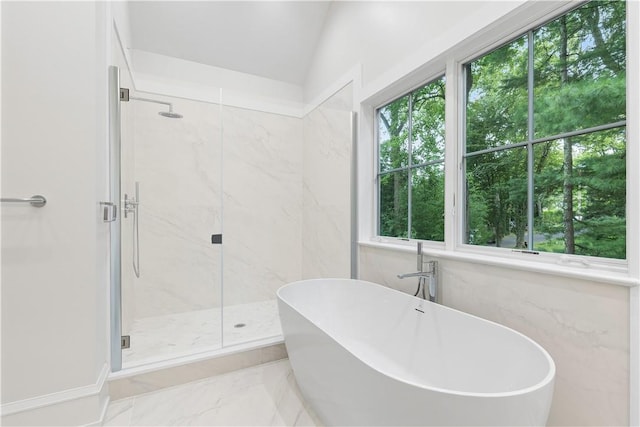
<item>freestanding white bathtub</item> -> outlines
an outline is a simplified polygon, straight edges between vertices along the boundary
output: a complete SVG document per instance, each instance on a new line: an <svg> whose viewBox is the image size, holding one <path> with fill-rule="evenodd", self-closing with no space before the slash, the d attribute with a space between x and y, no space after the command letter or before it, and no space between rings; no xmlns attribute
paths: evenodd
<svg viewBox="0 0 640 427"><path fill-rule="evenodd" d="M390 426L413 425L545 425L548 416L553 392L555 365L548 353L531 339L506 327L366 281L343 279L319 279L295 282L282 287L277 291L280 317L289 358L298 384L303 394L321 419L328 425L383 425Z"/></svg>

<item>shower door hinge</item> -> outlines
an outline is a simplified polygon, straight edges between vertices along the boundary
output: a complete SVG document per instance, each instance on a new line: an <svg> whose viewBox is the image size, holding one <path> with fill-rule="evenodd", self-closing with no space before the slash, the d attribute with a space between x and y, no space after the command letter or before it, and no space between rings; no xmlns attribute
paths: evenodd
<svg viewBox="0 0 640 427"><path fill-rule="evenodd" d="M129 101L129 89L127 88L120 88L120 101L127 102Z"/></svg>
<svg viewBox="0 0 640 427"><path fill-rule="evenodd" d="M100 204L103 208L103 215L102 217L104 222L112 222L116 221L117 213L117 207L114 203L110 202L100 202Z"/></svg>
<svg viewBox="0 0 640 427"><path fill-rule="evenodd" d="M130 336L128 335L123 335L125 336L121 336L121 349L126 349L130 348Z"/></svg>

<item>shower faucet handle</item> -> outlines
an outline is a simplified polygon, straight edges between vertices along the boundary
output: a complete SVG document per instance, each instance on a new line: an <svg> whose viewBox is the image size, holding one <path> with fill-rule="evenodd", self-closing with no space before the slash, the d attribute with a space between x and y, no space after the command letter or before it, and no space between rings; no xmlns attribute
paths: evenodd
<svg viewBox="0 0 640 427"><path fill-rule="evenodd" d="M138 200L134 197L130 198L128 194L124 194L123 208L124 218L128 218L128 214L131 213L136 214L137 212L137 208L139 204Z"/></svg>

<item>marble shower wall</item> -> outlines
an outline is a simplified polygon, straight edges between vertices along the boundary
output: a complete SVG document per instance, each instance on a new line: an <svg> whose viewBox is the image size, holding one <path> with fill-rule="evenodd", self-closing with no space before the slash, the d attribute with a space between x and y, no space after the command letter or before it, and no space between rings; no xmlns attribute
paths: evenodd
<svg viewBox="0 0 640 427"><path fill-rule="evenodd" d="M275 299L276 290L283 284L300 279L302 258L300 248L302 216L302 154L303 140L302 121L298 118L225 106L223 110L224 169L224 306Z"/></svg>
<svg viewBox="0 0 640 427"><path fill-rule="evenodd" d="M302 252L303 256L302 271L302 279L327 277L349 278L351 273L350 265L351 225L350 182L352 149L351 117L353 93L352 84L349 84L303 118L304 130L304 152Z"/></svg>
<svg viewBox="0 0 640 427"><path fill-rule="evenodd" d="M158 112L167 110L166 106L140 101L129 101L134 110L135 124L134 162L135 180L139 182L140 190L139 221L141 278L134 278L136 319L215 307L221 303L221 246L211 244L211 234L220 233L222 210L221 171L220 109L217 105L153 95L146 97L173 103L175 111L183 115L183 119L172 119L160 116ZM123 246L131 246L133 237L133 217L123 218ZM132 270L132 260L122 257L122 270ZM126 191L130 196L136 194L132 182Z"/></svg>
<svg viewBox="0 0 640 427"><path fill-rule="evenodd" d="M133 100L126 108L132 108L135 131L130 174L136 178L127 178L127 194L134 195L134 181L140 181L140 247L141 279L131 278L135 292L135 318L144 318L219 307L223 285L224 306L273 300L277 289L285 283L311 277L350 277L350 195L352 86L348 85L302 119L270 113L160 96L151 98L174 103L174 111L184 115L183 119L168 119L156 114L167 107ZM130 247L133 236L132 218L123 219L123 245ZM222 232L223 246L210 244L210 235ZM123 258L123 270L132 271L129 248Z"/></svg>
<svg viewBox="0 0 640 427"><path fill-rule="evenodd" d="M439 285L443 304L510 327L534 339L550 353L556 364L555 390L548 425L628 425L629 403L629 289L625 287L581 280L439 258ZM417 281L396 279L395 274L415 270L415 254L365 246L360 247L360 270L362 279L380 283L411 294L415 291Z"/></svg>

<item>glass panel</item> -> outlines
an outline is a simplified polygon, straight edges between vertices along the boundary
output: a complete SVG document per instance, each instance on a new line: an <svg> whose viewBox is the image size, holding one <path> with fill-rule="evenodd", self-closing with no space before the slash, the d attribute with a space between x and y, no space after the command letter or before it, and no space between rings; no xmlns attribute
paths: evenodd
<svg viewBox="0 0 640 427"><path fill-rule="evenodd" d="M440 163L433 165L413 169L412 174L412 202L411 211L412 225L411 238L425 240L440 241L444 241L444 163Z"/></svg>
<svg viewBox="0 0 640 427"><path fill-rule="evenodd" d="M538 251L565 253L624 259L626 250L625 238L626 234L625 215L626 187L625 132L624 127L612 130L535 145L535 190L536 216L534 230L534 247Z"/></svg>
<svg viewBox="0 0 640 427"><path fill-rule="evenodd" d="M524 36L466 65L466 94L467 98L466 111L466 152L468 153L492 147L501 146L526 141L527 137L528 93L527 89L528 61L527 38Z"/></svg>
<svg viewBox="0 0 640 427"><path fill-rule="evenodd" d="M466 222L467 243L475 245L520 248L526 247L527 213L527 147L519 147L466 158L467 211Z"/></svg>
<svg viewBox="0 0 640 427"><path fill-rule="evenodd" d="M386 174L379 176L379 214L380 226L379 235L393 237L408 237L408 171L406 170Z"/></svg>
<svg viewBox="0 0 640 427"><path fill-rule="evenodd" d="M386 171L408 166L408 147L409 121L408 119L409 97L403 97L378 110L378 132L380 172Z"/></svg>
<svg viewBox="0 0 640 427"><path fill-rule="evenodd" d="M196 353L220 348L222 343L221 294L222 249L220 245L211 245L212 234L221 233L221 171L220 113L218 105L151 94L140 96L132 93L130 102L123 103L122 193L128 203L122 203L122 265L123 313L128 319L131 347L122 351L124 366ZM183 117L161 115L171 109Z"/></svg>
<svg viewBox="0 0 640 427"><path fill-rule="evenodd" d="M276 290L286 284L300 279L302 259L301 248L302 224L302 177L303 145L300 141L300 120L292 117L227 105L223 101L224 192L225 196L224 213L224 264L223 347L279 335L282 333L278 317ZM224 90L224 99L237 98L248 94Z"/></svg>
<svg viewBox="0 0 640 427"><path fill-rule="evenodd" d="M535 95L534 108L535 138L539 138L624 120L626 108L625 97L625 1L593 1L535 31Z"/></svg>
<svg viewBox="0 0 640 427"><path fill-rule="evenodd" d="M418 165L444 158L445 136L445 78L443 77L428 84L412 93L412 165Z"/></svg>

